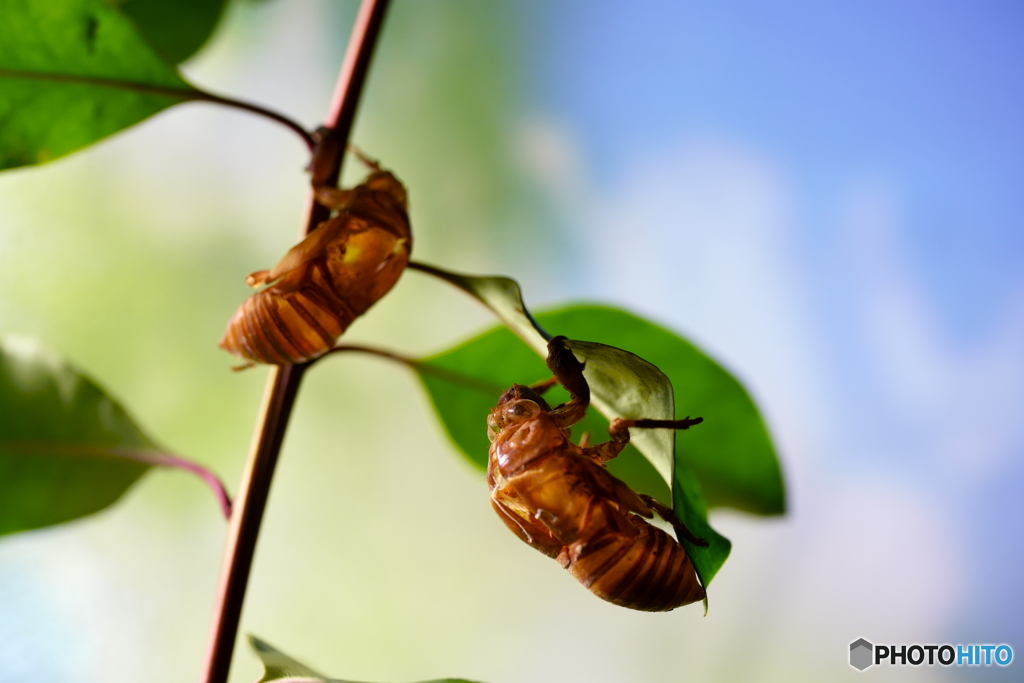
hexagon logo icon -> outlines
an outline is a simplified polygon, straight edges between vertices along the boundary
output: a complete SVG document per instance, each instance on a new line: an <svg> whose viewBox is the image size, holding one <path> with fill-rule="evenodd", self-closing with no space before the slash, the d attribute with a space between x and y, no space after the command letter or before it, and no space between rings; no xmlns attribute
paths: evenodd
<svg viewBox="0 0 1024 683"><path fill-rule="evenodd" d="M850 656L849 661L850 665L860 671L864 670L873 664L873 644L861 638L850 644Z"/></svg>

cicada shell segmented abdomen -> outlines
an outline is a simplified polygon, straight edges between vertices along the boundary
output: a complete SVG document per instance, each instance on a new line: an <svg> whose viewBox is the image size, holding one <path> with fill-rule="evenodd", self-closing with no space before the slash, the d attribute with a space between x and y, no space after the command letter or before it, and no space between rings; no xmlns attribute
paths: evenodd
<svg viewBox="0 0 1024 683"><path fill-rule="evenodd" d="M697 580L694 567L682 547L664 531L633 515L629 520L637 531L636 538L620 532L608 532L566 549L569 572L598 597L618 605L645 611L665 611L703 599L704 591Z"/></svg>
<svg viewBox="0 0 1024 683"><path fill-rule="evenodd" d="M326 294L324 288L311 285L292 291L280 293L271 288L256 293L244 302L230 322L221 346L248 359L270 364L291 364L304 362L320 356L334 345L335 341L354 320L357 316L344 301Z"/></svg>
<svg viewBox="0 0 1024 683"><path fill-rule="evenodd" d="M407 214L405 188L390 172L377 170L353 190L330 190L318 193L318 200L339 211L336 216L324 222L304 240L290 250L274 269L253 274L249 279L252 284L268 283L265 288L250 296L234 314L220 343L225 350L252 361L279 365L306 362L327 353L346 329L394 286L408 263L412 240Z"/></svg>

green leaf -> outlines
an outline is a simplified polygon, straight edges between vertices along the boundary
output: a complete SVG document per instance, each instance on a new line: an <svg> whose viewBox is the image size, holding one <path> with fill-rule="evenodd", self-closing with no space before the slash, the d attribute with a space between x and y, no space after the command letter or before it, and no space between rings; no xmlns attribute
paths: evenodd
<svg viewBox="0 0 1024 683"><path fill-rule="evenodd" d="M255 636L249 635L248 639L250 644L264 665L264 674L256 683L269 683L273 681L280 683L353 683L336 679L330 679L316 672L310 668L296 661ZM474 683L463 679L435 679L423 683Z"/></svg>
<svg viewBox="0 0 1024 683"><path fill-rule="evenodd" d="M223 14L226 0L113 0L136 24L151 45L171 63L181 63L195 54L206 42L213 32Z"/></svg>
<svg viewBox="0 0 1024 683"><path fill-rule="evenodd" d="M0 169L41 163L63 156L134 124L171 105L194 98L197 92L150 47L130 20L116 8L100 0L2 0L0 8Z"/></svg>
<svg viewBox="0 0 1024 683"><path fill-rule="evenodd" d="M229 501L219 481L202 467L162 451L137 428L125 411L99 387L31 340L11 337L0 340L0 469L0 535L62 523L99 511L115 502L151 465L179 467L199 475L212 486L226 512Z"/></svg>

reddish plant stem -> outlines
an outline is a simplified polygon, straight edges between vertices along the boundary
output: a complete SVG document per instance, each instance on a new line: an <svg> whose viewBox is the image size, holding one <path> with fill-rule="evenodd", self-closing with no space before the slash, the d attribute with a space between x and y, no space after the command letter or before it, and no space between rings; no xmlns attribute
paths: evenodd
<svg viewBox="0 0 1024 683"><path fill-rule="evenodd" d="M247 466L236 498L225 544L225 552L202 677L203 683L225 683L228 676L248 579L260 525L267 501L272 477L302 376L308 365L272 366ZM358 12L325 125L327 130L322 133L314 171L315 180L337 185L345 149L373 51L379 35L388 0L363 0ZM311 194L307 203L304 237L329 216L329 210L317 203Z"/></svg>

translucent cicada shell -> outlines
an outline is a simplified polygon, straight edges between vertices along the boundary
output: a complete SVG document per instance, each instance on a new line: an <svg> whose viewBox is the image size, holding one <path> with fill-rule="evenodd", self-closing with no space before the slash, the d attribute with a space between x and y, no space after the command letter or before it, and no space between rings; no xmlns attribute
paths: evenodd
<svg viewBox="0 0 1024 683"><path fill-rule="evenodd" d="M229 322L219 347L250 361L277 365L302 363L318 357L329 351L347 328L395 285L409 261L412 239L408 216L406 189L393 174L374 165L375 170L359 185L349 190L321 187L315 189L318 202L337 211L335 216L323 222L301 242L290 250L274 268L248 275L247 284L262 288L243 302Z"/></svg>

